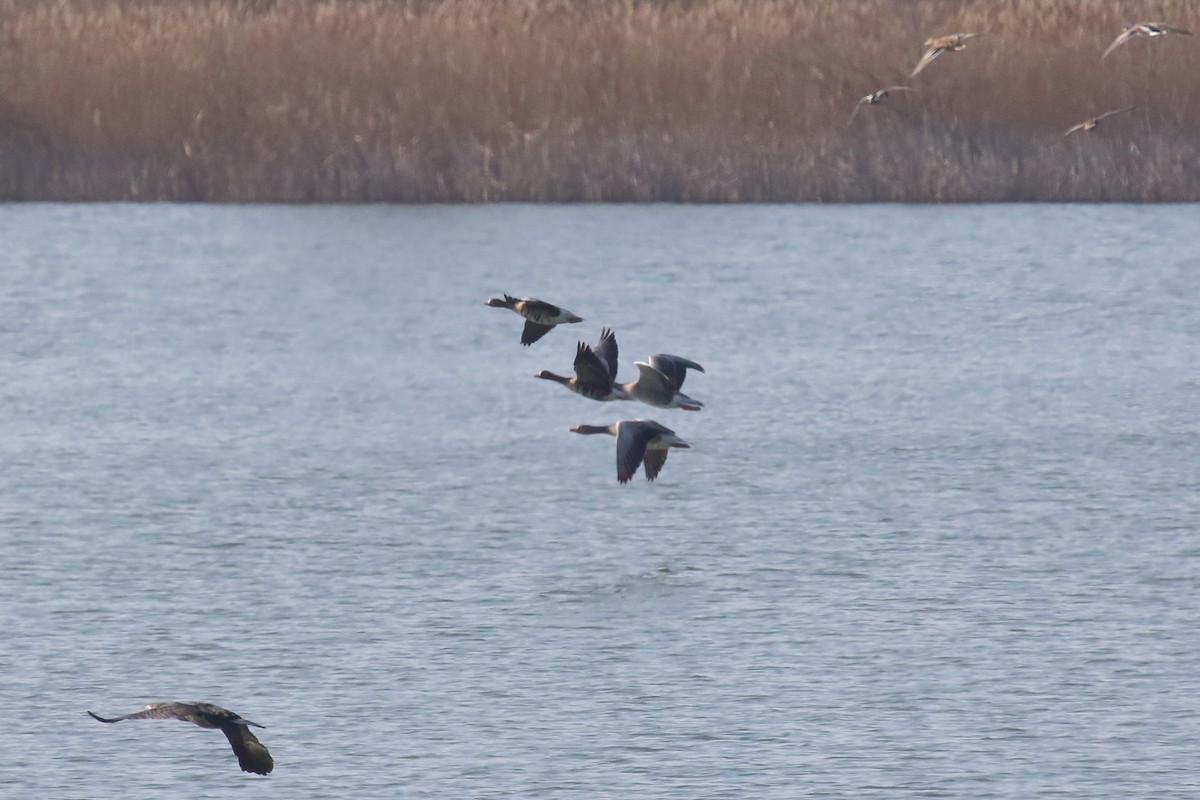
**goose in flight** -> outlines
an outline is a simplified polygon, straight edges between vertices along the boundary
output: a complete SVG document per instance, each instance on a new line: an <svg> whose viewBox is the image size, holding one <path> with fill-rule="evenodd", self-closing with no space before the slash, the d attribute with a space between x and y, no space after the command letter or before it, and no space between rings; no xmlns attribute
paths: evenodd
<svg viewBox="0 0 1200 800"><path fill-rule="evenodd" d="M583 318L556 305L534 298L517 298L504 294L502 298L490 298L484 302L488 307L507 308L522 316L526 320L521 339L521 344L527 346L537 341L557 325L582 322Z"/></svg>
<svg viewBox="0 0 1200 800"><path fill-rule="evenodd" d="M1063 135L1065 137L1077 131L1088 132L1096 128L1099 122L1107 117L1129 111L1134 107L1126 107L1124 108L1109 111L1088 119L1069 128Z"/></svg>
<svg viewBox="0 0 1200 800"><path fill-rule="evenodd" d="M634 382L618 385L634 399L658 408L679 408L685 410L700 410L704 404L682 393L681 389L689 368L704 372L704 368L695 362L682 357L665 354L656 354L650 356L646 362L639 361L635 363L639 370L639 378Z"/></svg>
<svg viewBox="0 0 1200 800"><path fill-rule="evenodd" d="M580 425L570 428L572 432L583 434L608 434L616 437L616 461L618 482L624 484L631 480L640 465L644 464L644 473L647 481L654 481L664 466L670 448L690 448L689 444L682 440L671 430L652 420L639 419L619 421L606 426Z"/></svg>
<svg viewBox="0 0 1200 800"><path fill-rule="evenodd" d="M266 727L245 719L233 712L210 703L164 702L150 705L143 711L110 718L102 717L90 711L86 712L96 720L107 723L114 723L128 719L176 719L192 723L204 728L220 729L229 741L243 771L264 775L272 771L274 764L272 757L247 726Z"/></svg>
<svg viewBox="0 0 1200 800"><path fill-rule="evenodd" d="M574 362L575 377L567 377L543 369L534 377L555 381L578 394L599 401L637 400L655 407L700 410L704 404L682 393L681 389L688 369L704 372L704 368L696 362L678 356L659 354L651 355L646 362L634 362L639 370L639 377L636 381L621 383L616 382L619 354L615 333L609 328L603 328L598 344L591 346L579 341Z"/></svg>
<svg viewBox="0 0 1200 800"><path fill-rule="evenodd" d="M926 40L923 46L927 49L909 77L914 77L923 70L935 59L944 53L950 51L957 51L965 48L967 40L977 37L979 33L959 33L937 37L933 37Z"/></svg>
<svg viewBox="0 0 1200 800"><path fill-rule="evenodd" d="M908 86L896 86L889 86L866 95L858 100L847 123L848 126L858 113L860 109L867 105L874 106L880 104L890 93L903 91L912 92L919 91Z"/></svg>
<svg viewBox="0 0 1200 800"><path fill-rule="evenodd" d="M1161 23L1151 22L1140 22L1128 25L1122 33L1117 36L1104 52L1101 58L1106 58L1114 49L1138 36L1155 37L1172 33L1186 35L1193 35L1191 31Z"/></svg>
<svg viewBox="0 0 1200 800"><path fill-rule="evenodd" d="M540 371L534 377L558 382L571 391L594 400L608 401L633 399L629 392L613 381L617 370L618 351L614 332L608 327L602 329L601 338L595 346L589 346L583 342L578 342L574 364L575 377L562 376L547 370Z"/></svg>

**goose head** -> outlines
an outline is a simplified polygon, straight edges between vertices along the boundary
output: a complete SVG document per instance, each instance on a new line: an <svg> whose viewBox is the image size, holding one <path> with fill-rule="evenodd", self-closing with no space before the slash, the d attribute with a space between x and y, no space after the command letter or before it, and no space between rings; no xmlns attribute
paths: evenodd
<svg viewBox="0 0 1200 800"><path fill-rule="evenodd" d="M536 378L550 380L564 384L570 383L570 378L558 375L548 370L541 370L533 376Z"/></svg>
<svg viewBox="0 0 1200 800"><path fill-rule="evenodd" d="M600 426L594 425L582 424L570 428L571 432L582 434L613 434L609 426Z"/></svg>

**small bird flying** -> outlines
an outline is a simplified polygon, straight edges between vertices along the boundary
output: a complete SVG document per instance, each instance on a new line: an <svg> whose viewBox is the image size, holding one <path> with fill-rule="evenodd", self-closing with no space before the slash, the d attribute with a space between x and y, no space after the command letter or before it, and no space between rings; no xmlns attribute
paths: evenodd
<svg viewBox="0 0 1200 800"><path fill-rule="evenodd" d="M932 37L926 40L923 46L926 50L909 77L914 77L923 70L935 59L946 52L961 50L965 48L967 40L977 37L979 33L959 33L937 37Z"/></svg>
<svg viewBox="0 0 1200 800"><path fill-rule="evenodd" d="M1069 128L1063 135L1065 137L1077 131L1088 132L1096 128L1100 121L1110 116L1130 111L1133 107L1126 107L1124 108L1108 111L1088 119Z"/></svg>
<svg viewBox="0 0 1200 800"><path fill-rule="evenodd" d="M483 303L489 307L508 308L521 316L526 320L521 339L521 345L529 346L540 339L557 325L583 322L583 318L556 305L534 298L517 298L504 294L502 298L490 298Z"/></svg>
<svg viewBox="0 0 1200 800"><path fill-rule="evenodd" d="M909 86L889 86L870 93L858 100L854 108L847 124L853 121L859 110L865 106L871 106L878 105L893 92L915 92L919 91Z"/></svg>
<svg viewBox="0 0 1200 800"><path fill-rule="evenodd" d="M1140 22L1128 25L1123 32L1115 38L1102 55L1102 60L1118 47L1134 38L1139 36L1150 37L1162 36L1171 33L1185 35L1193 35L1191 31L1157 22Z"/></svg>
<svg viewBox="0 0 1200 800"><path fill-rule="evenodd" d="M148 705L143 711L110 718L100 716L90 711L86 712L93 718L104 723L114 723L129 719L175 719L189 722L204 728L221 730L228 740L238 760L240 768L245 772L267 775L273 770L274 762L266 747L261 744L247 726L266 727L260 724L245 719L233 712L210 703L200 702L166 702Z"/></svg>

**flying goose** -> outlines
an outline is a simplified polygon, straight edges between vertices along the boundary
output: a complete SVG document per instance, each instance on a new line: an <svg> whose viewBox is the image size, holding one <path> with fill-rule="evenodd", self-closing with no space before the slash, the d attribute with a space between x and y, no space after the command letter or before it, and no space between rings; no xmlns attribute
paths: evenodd
<svg viewBox="0 0 1200 800"><path fill-rule="evenodd" d="M647 362L634 362L640 371L637 381L618 385L634 399L658 408L680 408L686 410L700 410L704 404L687 396L680 391L689 368L704 373L704 368L693 361L677 356L665 354L656 354L649 357Z"/></svg>
<svg viewBox="0 0 1200 800"><path fill-rule="evenodd" d="M935 59L944 53L950 51L957 51L965 48L967 40L977 37L979 33L959 33L937 37L933 37L926 40L923 46L927 49L909 77L914 77L923 70Z"/></svg>
<svg viewBox="0 0 1200 800"><path fill-rule="evenodd" d="M272 771L274 764L272 757L247 726L266 727L245 719L233 712L209 703L165 702L150 705L143 711L111 718L102 717L90 711L86 712L93 718L104 723L113 723L128 719L176 719L193 723L203 728L219 729L224 733L237 757L241 770L266 776Z"/></svg>
<svg viewBox="0 0 1200 800"><path fill-rule="evenodd" d="M606 426L580 425L570 428L572 432L583 434L608 434L616 437L616 458L618 483L624 484L631 480L640 464L644 463L644 473L647 481L654 481L664 465L670 448L690 448L689 444L678 438L673 431L652 420L639 419L619 421Z"/></svg>
<svg viewBox="0 0 1200 800"><path fill-rule="evenodd" d="M1185 35L1193 35L1191 31L1161 23L1151 22L1141 22L1128 25L1122 33L1117 36L1104 52L1101 58L1105 58L1115 49L1126 42L1137 36L1155 37L1173 33Z"/></svg>
<svg viewBox="0 0 1200 800"><path fill-rule="evenodd" d="M534 377L558 382L571 391L594 400L608 401L633 399L627 390L613 382L617 368L617 346L614 332L608 327L602 329L600 340L594 347L578 341L574 365L575 377L561 376L547 370L540 371Z"/></svg>
<svg viewBox="0 0 1200 800"><path fill-rule="evenodd" d="M554 327L559 324L583 322L583 318L556 305L534 298L514 298L504 293L503 298L492 298L485 301L485 305L490 307L507 308L519 314L526 320L521 339L522 345L528 346L540 339Z"/></svg>
<svg viewBox="0 0 1200 800"><path fill-rule="evenodd" d="M861 108L867 105L875 106L881 103L890 93L902 91L915 92L919 91L909 86L889 86L879 90L869 93L858 100L847 123L848 126L853 120Z"/></svg>
<svg viewBox="0 0 1200 800"><path fill-rule="evenodd" d="M1124 108L1109 111L1088 119L1069 128L1063 135L1065 137L1077 131L1088 132L1096 128L1099 122L1107 117L1129 111L1134 107L1126 107Z"/></svg>

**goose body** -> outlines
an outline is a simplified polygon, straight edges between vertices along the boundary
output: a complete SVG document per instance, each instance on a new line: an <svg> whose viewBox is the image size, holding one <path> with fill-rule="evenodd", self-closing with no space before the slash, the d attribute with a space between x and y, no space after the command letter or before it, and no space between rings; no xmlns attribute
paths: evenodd
<svg viewBox="0 0 1200 800"><path fill-rule="evenodd" d="M96 720L107 723L114 723L129 719L175 719L189 722L204 728L221 730L229 742L243 771L264 775L269 774L273 769L274 764L270 753L249 730L248 726L266 727L260 724L245 719L233 712L210 703L167 702L149 705L142 711L110 718L102 717L90 711L86 712Z"/></svg>
<svg viewBox="0 0 1200 800"><path fill-rule="evenodd" d="M1117 36L1104 52L1101 58L1106 58L1114 49L1138 36L1151 37L1161 36L1171 33L1185 35L1193 35L1191 31L1162 23L1150 22L1141 22L1128 25L1122 33Z"/></svg>
<svg viewBox="0 0 1200 800"><path fill-rule="evenodd" d="M923 46L927 49L910 75L910 77L914 77L928 66L934 60L946 52L961 50L965 48L967 40L977 37L979 33L959 33L938 37L932 37L926 40Z"/></svg>
<svg viewBox="0 0 1200 800"><path fill-rule="evenodd" d="M571 391L594 400L603 401L628 400L633 399L628 391L614 382L617 365L618 351L614 332L608 328L604 328L596 345L590 346L583 342L578 342L575 359L573 364L575 375L571 377L559 375L547 370L540 371L534 377L558 382Z"/></svg>
<svg viewBox="0 0 1200 800"><path fill-rule="evenodd" d="M504 294L502 298L489 298L484 304L490 307L507 308L522 316L526 320L521 339L522 345L528 346L537 341L557 325L582 322L583 318L556 305L534 298L517 298Z"/></svg>
<svg viewBox="0 0 1200 800"><path fill-rule="evenodd" d="M639 378L634 382L621 385L634 399L657 408L679 408L685 410L701 410L704 404L682 393L681 388L689 368L704 372L703 367L692 361L681 357L664 354L656 354L649 357L646 362L634 362L639 370Z"/></svg>
<svg viewBox="0 0 1200 800"><path fill-rule="evenodd" d="M682 440L671 430L653 420L638 419L619 421L606 426L580 425L570 428L572 432L588 435L607 434L616 437L616 461L618 482L624 484L632 479L639 466L644 464L644 473L647 481L654 481L664 466L670 448L690 448L689 444Z"/></svg>
<svg viewBox="0 0 1200 800"><path fill-rule="evenodd" d="M1069 128L1063 135L1065 137L1077 131L1088 132L1096 128L1100 121L1110 116L1126 112L1132 109L1132 106L1120 109L1112 110L1088 119Z"/></svg>

